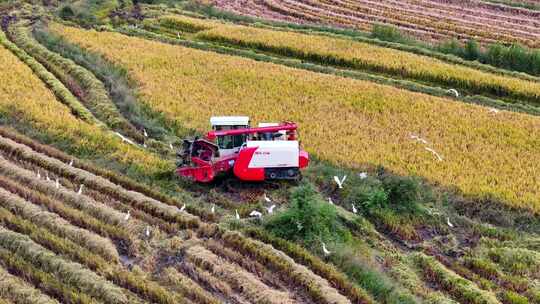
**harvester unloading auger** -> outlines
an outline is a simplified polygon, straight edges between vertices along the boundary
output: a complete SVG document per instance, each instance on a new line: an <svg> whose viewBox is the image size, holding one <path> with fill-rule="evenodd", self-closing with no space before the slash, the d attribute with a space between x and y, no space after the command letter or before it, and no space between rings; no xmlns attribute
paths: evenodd
<svg viewBox="0 0 540 304"><path fill-rule="evenodd" d="M238 116L211 117L212 131L208 132L205 138L197 138L183 141L183 149L178 155L180 160L177 172L180 176L189 178L199 182L211 182L218 175L232 171L237 178L244 181L258 181L282 179L297 179L301 177L300 169L307 167L309 162L308 153L300 148L297 138L297 125L291 122L273 123L262 123L257 127L250 127L248 117Z"/></svg>

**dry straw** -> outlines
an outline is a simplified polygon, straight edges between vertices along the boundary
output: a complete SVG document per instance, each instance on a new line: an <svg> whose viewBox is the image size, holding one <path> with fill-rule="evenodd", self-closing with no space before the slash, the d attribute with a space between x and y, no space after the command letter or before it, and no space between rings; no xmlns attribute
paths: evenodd
<svg viewBox="0 0 540 304"><path fill-rule="evenodd" d="M72 286L83 292L107 303L116 304L127 304L127 298L121 289L92 272L87 269L83 268L80 264L69 262L38 245L25 236L0 227L0 247L10 251L14 254L39 268L44 271L55 275L57 279L61 280L64 284Z"/></svg>
<svg viewBox="0 0 540 304"><path fill-rule="evenodd" d="M48 212L12 193L0 188L0 198L4 203L4 207L26 219L38 224L59 235L67 238L102 255L107 258L117 262L119 259L116 248L109 239L104 238L86 230L74 226L56 214Z"/></svg>
<svg viewBox="0 0 540 304"><path fill-rule="evenodd" d="M56 300L51 298L21 279L17 277L12 275L4 269L0 267L0 298L5 298L10 300L14 303L21 304L59 304Z"/></svg>
<svg viewBox="0 0 540 304"><path fill-rule="evenodd" d="M242 297L251 302L258 303L272 304L285 303L295 303L290 294L284 291L279 291L271 288L262 282L253 274L217 256L208 250L201 246L192 246L186 250L186 257L196 265L208 271L218 278L227 282L235 291L240 293Z"/></svg>

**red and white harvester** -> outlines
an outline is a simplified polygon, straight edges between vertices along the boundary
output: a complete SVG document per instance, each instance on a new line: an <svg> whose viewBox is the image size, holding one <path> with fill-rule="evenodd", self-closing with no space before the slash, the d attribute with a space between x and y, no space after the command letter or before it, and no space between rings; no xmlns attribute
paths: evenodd
<svg viewBox="0 0 540 304"><path fill-rule="evenodd" d="M257 127L250 127L249 118L242 116L211 117L212 131L208 132L205 138L196 138L192 140L184 140L183 149L178 155L180 159L177 171L178 175L200 182L211 182L218 174L233 172L236 177L244 181L259 181L279 179L297 179L301 178L300 169L307 167L309 160L308 153L300 148L296 133L297 125L291 122L273 123L262 123Z"/></svg>

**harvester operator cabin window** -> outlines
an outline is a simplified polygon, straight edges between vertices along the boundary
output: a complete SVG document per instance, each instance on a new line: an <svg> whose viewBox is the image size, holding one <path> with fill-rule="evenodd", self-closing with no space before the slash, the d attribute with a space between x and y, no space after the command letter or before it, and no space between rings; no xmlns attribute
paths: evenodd
<svg viewBox="0 0 540 304"><path fill-rule="evenodd" d="M247 138L245 134L240 134L242 135L234 135L219 136L218 139L218 145L220 149L231 149L235 148L240 147L245 143ZM234 129L245 128L248 126L216 126L216 130L218 131L223 130L229 130Z"/></svg>
<svg viewBox="0 0 540 304"><path fill-rule="evenodd" d="M232 136L228 135L226 136L219 136L218 139L218 145L220 149L231 149L242 146L244 144L246 140L246 136L244 135L238 135Z"/></svg>

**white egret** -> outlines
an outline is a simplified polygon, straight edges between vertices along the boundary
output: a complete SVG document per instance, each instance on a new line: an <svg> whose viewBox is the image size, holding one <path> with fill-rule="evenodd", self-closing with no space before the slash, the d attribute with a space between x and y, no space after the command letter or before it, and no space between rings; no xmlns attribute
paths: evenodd
<svg viewBox="0 0 540 304"><path fill-rule="evenodd" d="M354 214L357 214L357 210L354 204L352 204L352 210Z"/></svg>
<svg viewBox="0 0 540 304"><path fill-rule="evenodd" d="M447 217L447 225L452 228L455 226L450 222L450 221L449 217Z"/></svg>
<svg viewBox="0 0 540 304"><path fill-rule="evenodd" d="M274 203L273 205L270 205L272 206L266 208L266 209L268 213L268 214L272 214L274 209L276 206Z"/></svg>
<svg viewBox="0 0 540 304"><path fill-rule="evenodd" d="M336 182L337 186L338 184L339 189L342 189L343 188L343 184L345 181L347 177L347 175L344 175L342 179L340 179L336 176L333 177L335 182Z"/></svg>
<svg viewBox="0 0 540 304"><path fill-rule="evenodd" d="M260 218L262 218L262 213L258 211L254 210L250 213L250 216L254 216Z"/></svg>
<svg viewBox="0 0 540 304"><path fill-rule="evenodd" d="M437 153L436 151L431 148L425 147L425 149L433 154L437 157L438 161L443 161L443 160L442 156Z"/></svg>
<svg viewBox="0 0 540 304"><path fill-rule="evenodd" d="M328 197L328 203L332 205L334 205L334 203L331 198L332 197Z"/></svg>
<svg viewBox="0 0 540 304"><path fill-rule="evenodd" d="M331 250L330 252L326 247L325 243L324 242L320 242L322 243L322 248L325 255L327 256L331 254Z"/></svg>
<svg viewBox="0 0 540 304"><path fill-rule="evenodd" d="M181 213L182 212L186 209L186 204L182 204L184 205L180 208Z"/></svg>
<svg viewBox="0 0 540 304"><path fill-rule="evenodd" d="M459 97L459 92L455 89L450 89L446 91L448 92L446 93L449 93L453 95L457 98Z"/></svg>
<svg viewBox="0 0 540 304"><path fill-rule="evenodd" d="M150 237L150 227L148 226L146 226L145 233L146 237Z"/></svg>
<svg viewBox="0 0 540 304"><path fill-rule="evenodd" d="M240 220L240 216L237 210L235 208L235 216L237 220Z"/></svg>

